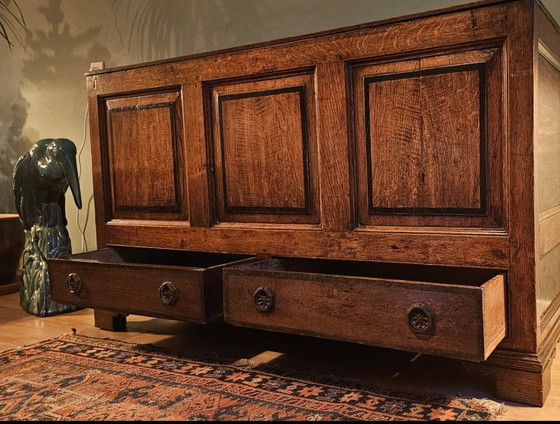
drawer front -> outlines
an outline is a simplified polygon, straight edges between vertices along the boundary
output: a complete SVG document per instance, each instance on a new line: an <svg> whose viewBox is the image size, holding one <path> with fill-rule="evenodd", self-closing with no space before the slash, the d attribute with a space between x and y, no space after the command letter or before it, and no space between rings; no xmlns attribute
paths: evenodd
<svg viewBox="0 0 560 424"><path fill-rule="evenodd" d="M369 278L285 272L265 272L241 268L224 268L224 320L236 325L316 336L474 361L483 361L504 337L506 329L504 275L497 275L480 286L466 286Z"/></svg>
<svg viewBox="0 0 560 424"><path fill-rule="evenodd" d="M83 264L60 260L49 262L52 299L57 302L79 306L103 309L126 313L157 316L167 318L187 318L197 322L206 322L206 317L202 271L178 270L165 269L146 266L123 266L119 264ZM68 278L75 280L68 284ZM80 287L72 290L69 286Z"/></svg>
<svg viewBox="0 0 560 424"><path fill-rule="evenodd" d="M237 264L254 260L250 257L241 255L230 255L215 253L167 251L156 249L126 248L107 248L66 257L49 259L48 261L52 299L56 302L123 313L144 315L205 323L221 316L223 311L222 300L222 266L226 264Z"/></svg>

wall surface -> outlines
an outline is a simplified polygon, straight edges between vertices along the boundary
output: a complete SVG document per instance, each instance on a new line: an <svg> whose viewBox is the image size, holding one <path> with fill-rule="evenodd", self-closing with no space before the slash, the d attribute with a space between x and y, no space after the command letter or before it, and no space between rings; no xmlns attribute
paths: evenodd
<svg viewBox="0 0 560 424"><path fill-rule="evenodd" d="M84 74L92 62L105 62L107 68L266 41L431 10L468 2L464 0L397 1L393 0L82 0L16 0L24 16L28 31L18 30L24 45L15 44L12 50L0 38L0 213L15 212L12 188L12 171L18 157L39 139L62 137L72 139L78 146L83 207L80 211L75 206L69 190L66 198L68 226L74 252L96 249L89 135L86 120L86 91ZM542 1L555 16L560 16L560 0ZM0 0L16 13L15 0Z"/></svg>

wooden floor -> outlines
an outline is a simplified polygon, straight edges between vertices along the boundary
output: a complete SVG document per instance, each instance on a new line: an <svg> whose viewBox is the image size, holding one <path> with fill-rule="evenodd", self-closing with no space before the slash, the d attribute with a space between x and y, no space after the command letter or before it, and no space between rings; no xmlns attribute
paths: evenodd
<svg viewBox="0 0 560 424"><path fill-rule="evenodd" d="M211 355L224 358L250 359L309 373L328 374L347 379L354 379L390 385L397 389L411 388L440 393L456 394L494 400L492 382L468 372L461 362L429 356L376 348L355 344L239 328L223 325L199 325L132 315L127 318L127 332L110 332L94 328L93 310L87 309L49 317L39 318L28 314L19 307L19 293L0 295L0 350L24 346L65 333L72 333L73 329L79 334L103 338L107 337L137 343L150 343L177 352ZM503 401L505 412L500 419L510 421L519 420L528 421L551 420L556 421L560 419L560 357L553 364L551 392L543 408L537 408Z"/></svg>

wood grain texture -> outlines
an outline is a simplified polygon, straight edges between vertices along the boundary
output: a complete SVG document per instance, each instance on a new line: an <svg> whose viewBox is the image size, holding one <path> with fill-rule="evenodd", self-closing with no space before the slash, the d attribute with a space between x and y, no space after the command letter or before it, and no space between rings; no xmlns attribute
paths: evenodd
<svg viewBox="0 0 560 424"><path fill-rule="evenodd" d="M206 116L212 116L211 126L213 137L214 181L217 222L248 222L289 224L318 223L319 197L317 159L314 81L313 74L305 73L300 75L277 76L273 78L263 78L235 84L223 82L209 87L210 111Z"/></svg>
<svg viewBox="0 0 560 424"><path fill-rule="evenodd" d="M445 232L435 234L379 231L330 232L310 229L301 229L296 233L276 228L244 228L216 227L209 229L192 227L188 228L173 226L163 223L148 226L133 222L127 223L119 222L108 225L105 230L109 245L140 246L176 249L188 248L194 250L255 254L264 253L275 255L357 260L365 260L406 263L491 267L505 270L509 265L509 259L507 255L508 236L500 235L463 234L459 236Z"/></svg>
<svg viewBox="0 0 560 424"><path fill-rule="evenodd" d="M476 69L464 71L459 68L453 72L446 70L413 73L381 78L370 77L365 81L367 93L369 132L372 200L371 209L397 209L408 208L424 210L481 209L480 168L480 113L480 103L481 99L479 73ZM401 186L393 189L392 181L399 181ZM385 167L382 163L389 164L390 168Z"/></svg>
<svg viewBox="0 0 560 424"><path fill-rule="evenodd" d="M465 285L396 280L385 278L376 278L376 270L373 264L363 271L358 264L341 264L339 269L295 260L296 264L277 262L273 265L263 264L224 269L224 318L226 322L265 329L318 336L476 361L485 359L496 344L496 338L505 336L505 320L491 308L483 308L483 298L501 298L502 306L504 302L503 276L477 287ZM408 312L411 307L418 304L425 305L435 317L433 335L418 335L410 330ZM259 287L268 287L274 294L274 309L264 314L256 309L252 296ZM495 326L501 324L503 328L487 327L493 319ZM466 272L462 279L468 283L469 276Z"/></svg>
<svg viewBox="0 0 560 424"><path fill-rule="evenodd" d="M223 144L224 200L226 210L246 209L277 210L281 209L307 211L307 160L304 147L307 143L301 127L306 128L305 111L301 111L301 99L304 92L297 88L291 89L250 93L246 96L222 96L220 100L221 140Z"/></svg>
<svg viewBox="0 0 560 424"><path fill-rule="evenodd" d="M309 66L310 60L315 63L325 63L404 54L413 54L420 50L440 50L444 47L471 43L481 40L504 37L508 34L507 20L508 4L495 4L484 7L477 7L408 20L399 20L393 25L374 23L364 25L354 30L346 28L327 33L324 37L308 36L297 37L286 43L276 42L259 46L250 46L232 51L214 52L183 58L177 58L169 62L146 64L107 71L90 77L98 77L97 91L102 95L124 88L128 91L138 90L144 87L214 80L222 78L232 78L242 75L261 74L281 69L295 69Z"/></svg>
<svg viewBox="0 0 560 424"><path fill-rule="evenodd" d="M422 155L423 149L420 125L422 120L420 98L421 85L418 78L404 78L399 80L363 81L366 85L366 132L368 157L369 209L380 208L423 208L423 160Z"/></svg>
<svg viewBox="0 0 560 424"><path fill-rule="evenodd" d="M182 85L183 101L182 109L184 114L185 154L186 169L187 181L189 212L189 222L191 226L208 227L214 222L213 193L211 184L212 162L205 140L205 124L208 119L205 118L204 101L204 94L200 84L191 83Z"/></svg>
<svg viewBox="0 0 560 424"><path fill-rule="evenodd" d="M507 131L510 135L508 159L509 173L509 190L512 194L509 201L510 219L509 229L510 237L510 270L508 274L509 294L509 334L503 344L504 348L536 352L538 340L536 311L535 256L534 182L533 133L534 129L533 114L533 87L534 17L531 2L511 2L508 20L511 29L505 44L509 53L507 70L508 84L508 114Z"/></svg>
<svg viewBox="0 0 560 424"><path fill-rule="evenodd" d="M551 373L553 364L553 360L541 360L535 355L525 355L511 351L503 351L497 361L492 354L489 360L480 363L464 362L465 367L472 372L493 378L495 383L497 397L504 400L520 403L525 405L543 406L550 391L552 382Z"/></svg>
<svg viewBox="0 0 560 424"><path fill-rule="evenodd" d="M220 54L234 53L243 50L248 50L281 44L313 38L326 37L344 32L354 31L408 21L425 19L457 12L471 11L475 9L484 8L509 0L476 0L478 1L433 10L429 10L409 15L393 17L373 22L368 22L341 28L331 29L309 34L301 35L278 39L247 45L239 46L213 51L202 52L189 55L159 60L146 63L139 63L106 69L103 62L94 62L91 65L89 71L84 75L91 76L102 73L141 68L146 66L173 63L187 59L193 59Z"/></svg>
<svg viewBox="0 0 560 424"><path fill-rule="evenodd" d="M355 66L353 72L356 136L358 214L361 225L464 226L500 227L505 222L502 169L504 138L502 129L503 111L503 80L500 48L485 49L443 55L422 57L414 60Z"/></svg>
<svg viewBox="0 0 560 424"><path fill-rule="evenodd" d="M424 56L431 51L435 53L447 50L449 45L461 45L484 42L506 35L506 8L502 5L492 5L487 8L474 7L472 11L455 10L451 13L404 22L390 27L374 24L361 26L355 30L334 31L324 37L303 37L285 44L280 43L219 54L206 54L171 63L154 64L141 68L133 67L125 72L109 72L98 75L104 81L97 81L97 90L100 95L106 92L136 90L140 83L145 87L169 84L185 85L207 83L216 80L245 79L252 75L266 76L290 70L316 66L318 71L331 69L317 86L318 93L343 92L341 82L344 78L345 61L363 60L371 57L409 54L414 57L420 50ZM341 133L345 125L341 119L334 127L331 119L320 119L318 131L321 135L321 160L329 167L327 172L318 171L327 178L321 189L321 217L323 228L339 230L350 227L354 217L344 216L344 211L348 209L348 185L343 167L347 165L344 156L347 145ZM323 102L326 107L320 109L321 116L328 117L329 109L336 104L336 116L343 116L344 97L330 95L329 103ZM470 217L456 224L463 226L469 225ZM409 38L406 31L414 31L417 37ZM194 168L196 173L202 165L200 159ZM202 218L197 225L208 226ZM191 141L200 147L200 139ZM193 189L195 196L202 191ZM332 191L333 195L326 195L326 190Z"/></svg>
<svg viewBox="0 0 560 424"><path fill-rule="evenodd" d="M79 307L92 307L107 311L129 314L145 314L165 318L179 319L202 323L206 323L221 314L221 272L221 265L245 259L244 256L180 252L168 252L134 249L124 249L116 250L109 248L66 258L57 258L48 263L52 296L57 302L75 305ZM169 305L164 302L160 296L160 286L165 282L171 282L177 289L177 300ZM79 292L71 293L66 284L66 279L71 272L80 276L83 286Z"/></svg>
<svg viewBox="0 0 560 424"><path fill-rule="evenodd" d="M316 81L329 81L329 84L317 84L317 95L318 115L317 134L319 141L319 148L318 152L321 194L320 198L321 212L321 226L325 231L340 232L347 232L355 227L354 218L352 211L352 188L350 184L351 174L353 170L353 160L349 142L351 129L347 128L352 111L348 107L348 91L346 69L346 64L339 61L317 65L316 73Z"/></svg>
<svg viewBox="0 0 560 424"><path fill-rule="evenodd" d="M484 333L483 335L485 348L489 353L494 351L495 347L502 341L507 333L507 299L506 282L504 276L500 275L488 281L485 285L485 290L483 294L482 301L483 316L485 317Z"/></svg>
<svg viewBox="0 0 560 424"><path fill-rule="evenodd" d="M500 369L496 374L496 380L497 396L501 399L538 406L542 407L550 391L551 375L550 376L552 363L551 361L542 373L535 373L517 370L507 369Z"/></svg>
<svg viewBox="0 0 560 424"><path fill-rule="evenodd" d="M106 152L107 167L104 171L105 177L110 184L107 189L111 195L111 217L115 219L163 219L188 220L188 210L184 196L184 171L182 113L179 92L171 92L145 95L112 98L105 101L107 129Z"/></svg>
<svg viewBox="0 0 560 424"><path fill-rule="evenodd" d="M88 98L88 110L91 145L92 169L92 176L94 187L93 191L94 197L96 233L97 248L105 247L105 227L110 215L110 211L109 206L105 204L106 192L106 187L103 182L104 180L102 171L105 160L102 151L101 139L106 137L106 128L101 124L101 120L104 115L102 111L102 103L98 97L97 90L97 76L87 78L86 83Z"/></svg>
<svg viewBox="0 0 560 424"><path fill-rule="evenodd" d="M423 174L423 208L462 209L484 212L486 200L486 168L480 165L486 163L487 158L481 159L481 155L486 155L486 140L482 130L486 113L484 89L486 85L484 67L477 66L473 69L464 70L460 67L451 72L431 74L420 77L421 89L421 105L422 113L420 117L423 123L423 153L424 159Z"/></svg>

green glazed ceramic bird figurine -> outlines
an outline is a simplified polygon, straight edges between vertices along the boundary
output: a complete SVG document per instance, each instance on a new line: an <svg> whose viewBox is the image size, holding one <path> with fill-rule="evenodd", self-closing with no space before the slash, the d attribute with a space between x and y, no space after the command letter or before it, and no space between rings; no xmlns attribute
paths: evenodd
<svg viewBox="0 0 560 424"><path fill-rule="evenodd" d="M51 300L47 258L66 256L71 253L71 241L66 229L67 221L65 211L65 191L70 187L76 206L81 209L81 196L76 163L76 146L72 141L64 138L38 140L31 149L19 158L14 168L13 183L17 211L23 224L26 237L23 256L22 273L23 282L20 286L20 305L27 312L37 316L47 316L76 310L76 307L57 303Z"/></svg>

